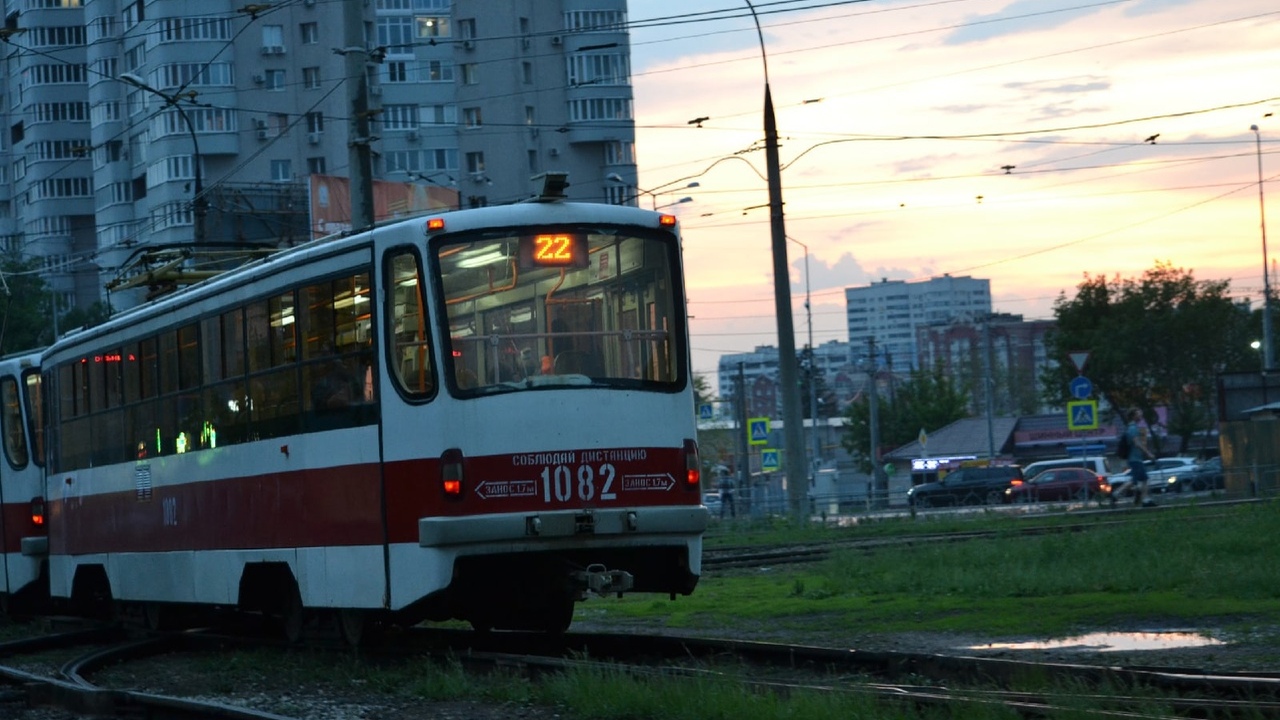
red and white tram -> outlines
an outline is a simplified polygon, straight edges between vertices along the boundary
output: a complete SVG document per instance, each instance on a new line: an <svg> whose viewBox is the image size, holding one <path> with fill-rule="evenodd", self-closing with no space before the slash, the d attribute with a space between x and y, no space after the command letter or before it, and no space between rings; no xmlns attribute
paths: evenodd
<svg viewBox="0 0 1280 720"><path fill-rule="evenodd" d="M31 352L0 358L0 433L3 437L3 459L0 463L0 534L3 544L3 585L0 589L0 604L7 610L36 610L45 599L44 585L39 580L47 549L43 476L43 428L39 419L41 410L39 352Z"/></svg>
<svg viewBox="0 0 1280 720"><path fill-rule="evenodd" d="M543 199L406 220L352 236L320 240L277 254L128 312L56 343L43 357L48 407L48 487L50 592L84 607L109 603L140 610L152 621L185 607L231 606L282 616L289 635L298 632L305 615L329 614L353 637L370 617L395 624L458 618L480 627L563 630L586 591L689 594L698 582L706 509L701 506L679 238L674 217L627 207Z"/></svg>

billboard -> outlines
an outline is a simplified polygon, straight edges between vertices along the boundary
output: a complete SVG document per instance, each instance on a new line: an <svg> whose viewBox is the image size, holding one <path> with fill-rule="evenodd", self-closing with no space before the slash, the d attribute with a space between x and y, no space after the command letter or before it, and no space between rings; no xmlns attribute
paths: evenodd
<svg viewBox="0 0 1280 720"><path fill-rule="evenodd" d="M457 190L441 186L373 180L373 206L375 223L413 215L433 210L458 209L460 196ZM313 239L337 233L348 232L351 228L350 182L346 177L312 174L309 179L309 212L311 234Z"/></svg>

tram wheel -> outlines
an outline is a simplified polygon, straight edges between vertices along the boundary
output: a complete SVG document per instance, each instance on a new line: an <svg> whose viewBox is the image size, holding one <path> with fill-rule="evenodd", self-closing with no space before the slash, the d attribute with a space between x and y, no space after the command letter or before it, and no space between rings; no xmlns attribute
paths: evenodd
<svg viewBox="0 0 1280 720"><path fill-rule="evenodd" d="M295 644L301 641L305 624L305 610L302 604L299 592L296 586L292 586L281 610L281 623L284 636L288 643Z"/></svg>

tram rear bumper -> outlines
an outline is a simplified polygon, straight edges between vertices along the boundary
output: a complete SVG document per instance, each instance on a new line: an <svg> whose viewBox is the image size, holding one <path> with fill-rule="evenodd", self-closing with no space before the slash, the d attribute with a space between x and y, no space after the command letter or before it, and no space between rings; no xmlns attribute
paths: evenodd
<svg viewBox="0 0 1280 720"><path fill-rule="evenodd" d="M689 506L624 508L616 509L493 514L457 517L432 517L419 519L419 544L423 547L431 547L523 539L671 535L700 535L708 525L709 514L705 506Z"/></svg>

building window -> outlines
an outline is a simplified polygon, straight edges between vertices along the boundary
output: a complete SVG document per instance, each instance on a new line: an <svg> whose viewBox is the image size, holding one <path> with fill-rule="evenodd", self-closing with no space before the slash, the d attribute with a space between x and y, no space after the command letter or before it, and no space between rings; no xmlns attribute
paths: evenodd
<svg viewBox="0 0 1280 720"><path fill-rule="evenodd" d="M472 18L458 20L459 34L462 39L474 39L477 37L476 32L476 20Z"/></svg>
<svg viewBox="0 0 1280 720"><path fill-rule="evenodd" d="M417 129L418 125L417 112L418 108L414 105L384 105L380 116L384 130L410 130Z"/></svg>
<svg viewBox="0 0 1280 720"><path fill-rule="evenodd" d="M319 89L321 85L320 75L321 71L320 67L307 67L303 69L303 81L304 89Z"/></svg>
<svg viewBox="0 0 1280 720"><path fill-rule="evenodd" d="M456 105L428 105L421 108L420 117L422 124L437 125L453 125L457 123Z"/></svg>
<svg viewBox="0 0 1280 720"><path fill-rule="evenodd" d="M324 132L324 117L322 112L308 112L306 115L306 122L307 132L312 133Z"/></svg>
<svg viewBox="0 0 1280 720"><path fill-rule="evenodd" d="M479 128L482 124L482 119L481 108L477 107L464 108L464 126L468 128Z"/></svg>
<svg viewBox="0 0 1280 720"><path fill-rule="evenodd" d="M450 19L446 16L419 16L414 19L416 25L418 38L435 38L448 37L451 35L450 26Z"/></svg>
<svg viewBox="0 0 1280 720"><path fill-rule="evenodd" d="M321 175L326 174L326 163L324 157L311 157L306 159L308 173Z"/></svg>
<svg viewBox="0 0 1280 720"><path fill-rule="evenodd" d="M632 118L632 103L630 98L591 98L574 100L569 103L570 121L617 120L627 120Z"/></svg>
<svg viewBox="0 0 1280 720"><path fill-rule="evenodd" d="M461 82L466 85L475 85L479 83L478 74L478 65L475 63L465 63L460 66L461 74Z"/></svg>
<svg viewBox="0 0 1280 720"><path fill-rule="evenodd" d="M615 53L578 53L568 57L568 81L571 86L595 84L602 85L625 85L630 83L629 61L626 55Z"/></svg>
<svg viewBox="0 0 1280 720"><path fill-rule="evenodd" d="M404 83L409 82L408 77L408 63L401 61L392 61L384 63L384 69L385 73L382 79L383 83Z"/></svg>
<svg viewBox="0 0 1280 720"><path fill-rule="evenodd" d="M264 74L265 82L265 89L272 91L281 91L285 90L286 71L282 69L276 69L272 70L266 70Z"/></svg>
<svg viewBox="0 0 1280 720"><path fill-rule="evenodd" d="M528 172L531 174L537 174L539 170L538 154L536 150L527 150L527 160Z"/></svg>
<svg viewBox="0 0 1280 720"><path fill-rule="evenodd" d="M521 63L521 78L523 84L533 84L533 66L531 62L525 61Z"/></svg>
<svg viewBox="0 0 1280 720"><path fill-rule="evenodd" d="M283 182L292 180L291 167L291 161L287 159L280 159L278 160L272 160L270 165L271 169L271 177L272 181Z"/></svg>
<svg viewBox="0 0 1280 720"><path fill-rule="evenodd" d="M413 17L383 17L377 19L377 35L379 45L385 47L388 54L393 55L405 55L413 53L414 32Z"/></svg>
<svg viewBox="0 0 1280 720"><path fill-rule="evenodd" d="M424 82L454 82L454 66L452 62L436 61L427 61L422 68L425 76L419 79Z"/></svg>
<svg viewBox="0 0 1280 720"><path fill-rule="evenodd" d="M263 48L273 51L283 52L284 46L284 27L281 25L264 25L262 28L262 44Z"/></svg>
<svg viewBox="0 0 1280 720"><path fill-rule="evenodd" d="M613 141L611 142L606 142L604 147L605 153L605 161L607 165L628 165L635 164L635 154L634 143L625 141Z"/></svg>
<svg viewBox="0 0 1280 720"><path fill-rule="evenodd" d="M621 10L587 10L585 11L574 11L565 13L565 29L571 31L587 32L594 31L622 31L626 29L626 12Z"/></svg>
<svg viewBox="0 0 1280 720"><path fill-rule="evenodd" d="M318 43L318 24L315 22L309 22L305 23L301 23L299 27L300 31L300 39L302 44L309 45Z"/></svg>
<svg viewBox="0 0 1280 720"><path fill-rule="evenodd" d="M465 154L466 167L466 171L473 174L479 174L485 172L484 152L469 152Z"/></svg>

